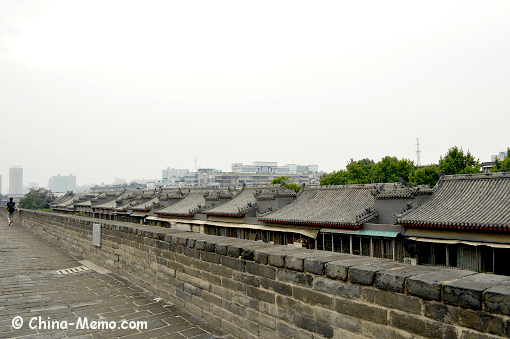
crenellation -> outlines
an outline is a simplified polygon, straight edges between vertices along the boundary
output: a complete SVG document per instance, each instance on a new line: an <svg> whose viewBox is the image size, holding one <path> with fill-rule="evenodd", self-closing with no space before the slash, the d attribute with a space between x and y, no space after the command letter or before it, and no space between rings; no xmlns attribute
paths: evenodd
<svg viewBox="0 0 510 339"><path fill-rule="evenodd" d="M44 238L87 259L95 262L165 298L193 314L244 338L338 338L342 337L357 338L500 338L509 336L510 306L510 277L466 271L407 265L379 259L303 249L291 246L271 245L253 241L199 234L151 226L129 225L113 221L102 222L103 234L102 247L92 247L92 222L83 218L31 211L21 211L21 224Z"/></svg>

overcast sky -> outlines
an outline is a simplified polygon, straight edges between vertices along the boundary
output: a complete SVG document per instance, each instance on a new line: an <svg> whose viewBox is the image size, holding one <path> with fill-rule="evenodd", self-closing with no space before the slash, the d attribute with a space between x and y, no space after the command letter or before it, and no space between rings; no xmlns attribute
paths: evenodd
<svg viewBox="0 0 510 339"><path fill-rule="evenodd" d="M161 170L167 167L194 169L196 155L199 167L211 167L229 171L233 162L276 161L280 164L317 164L320 170L331 171L344 168L349 159L371 158L377 161L387 155L416 160L416 138L420 138L422 164L434 163L454 145L470 151L483 162L510 146L510 1L169 1L37 1L1 0L0 5L0 101L3 192L7 194L9 167L20 164L24 170L24 184L35 182L46 188L49 176L76 174L78 184L111 183L116 176L124 179L161 178Z"/></svg>

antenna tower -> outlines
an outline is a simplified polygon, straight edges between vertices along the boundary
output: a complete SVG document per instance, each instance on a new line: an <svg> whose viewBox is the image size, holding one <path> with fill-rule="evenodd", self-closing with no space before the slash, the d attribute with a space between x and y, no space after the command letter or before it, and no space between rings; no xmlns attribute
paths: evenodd
<svg viewBox="0 0 510 339"><path fill-rule="evenodd" d="M416 152L417 156L417 166L420 166L421 165L420 154L421 152L419 148L420 144L419 142L419 138L415 139L417 140L417 145L416 143L417 148Z"/></svg>
<svg viewBox="0 0 510 339"><path fill-rule="evenodd" d="M197 172L197 158L195 155L195 172Z"/></svg>

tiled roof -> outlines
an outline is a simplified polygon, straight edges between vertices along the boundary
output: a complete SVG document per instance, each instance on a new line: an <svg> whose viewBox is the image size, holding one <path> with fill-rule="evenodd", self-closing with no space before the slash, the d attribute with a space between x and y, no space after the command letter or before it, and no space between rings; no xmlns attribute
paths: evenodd
<svg viewBox="0 0 510 339"><path fill-rule="evenodd" d="M432 194L433 190L430 186L426 185L422 185L411 187L404 186L396 182L393 186L387 184L384 186L378 187L374 189L373 194L379 199L404 198L413 198L419 195L428 195Z"/></svg>
<svg viewBox="0 0 510 339"><path fill-rule="evenodd" d="M397 224L414 227L429 227L453 229L480 230L510 230L510 172L444 176L437 184L431 197L421 205L410 209L397 217Z"/></svg>
<svg viewBox="0 0 510 339"><path fill-rule="evenodd" d="M271 186L263 189L257 190L254 194L257 200L273 200L277 198L275 197L294 197L298 194L294 190L285 188L282 184L282 186Z"/></svg>
<svg viewBox="0 0 510 339"><path fill-rule="evenodd" d="M306 187L301 190L294 201L288 205L276 211L259 216L258 220L270 223L332 227L360 228L362 224L376 217L377 213L374 208L374 197L371 192L375 185L346 185L344 186Z"/></svg>
<svg viewBox="0 0 510 339"><path fill-rule="evenodd" d="M194 191L188 193L182 200L177 202L174 204L164 208L156 211L155 214L162 215L190 217L197 213L200 213L205 206L204 191Z"/></svg>
<svg viewBox="0 0 510 339"><path fill-rule="evenodd" d="M73 203L74 199L76 199L76 198L72 196L70 197L66 197L68 198L64 200L59 203L55 204L54 207L55 208L64 208Z"/></svg>
<svg viewBox="0 0 510 339"><path fill-rule="evenodd" d="M157 197L154 198L148 201L137 205L132 207L133 210L142 211L148 211L154 206L159 206L159 198Z"/></svg>
<svg viewBox="0 0 510 339"><path fill-rule="evenodd" d="M257 190L254 188L247 188L245 187L232 199L220 205L207 210L208 211L203 212L208 215L223 216L243 217L246 213L252 210L257 208L257 202L254 194Z"/></svg>

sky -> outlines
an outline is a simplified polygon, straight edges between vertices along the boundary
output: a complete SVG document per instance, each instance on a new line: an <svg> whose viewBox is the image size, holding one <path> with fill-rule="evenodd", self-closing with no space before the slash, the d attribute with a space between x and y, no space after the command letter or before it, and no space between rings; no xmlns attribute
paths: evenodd
<svg viewBox="0 0 510 339"><path fill-rule="evenodd" d="M195 169L195 156L198 166L229 171L232 163L262 161L318 165L320 170L328 172L344 168L350 158L378 160L387 155L416 160L416 141L419 137L422 164L434 163L453 146L463 147L484 162L510 146L508 127L510 120L510 1L204 1L47 1L1 0L0 5L0 94L1 140L0 174L3 178L3 193L7 193L9 167L23 166L25 185L33 181L46 188L50 176L74 174L78 184L112 183L116 177L128 180L160 178L166 167Z"/></svg>

